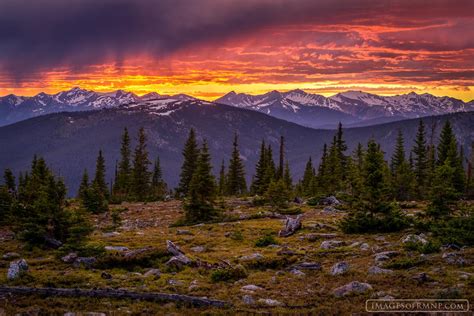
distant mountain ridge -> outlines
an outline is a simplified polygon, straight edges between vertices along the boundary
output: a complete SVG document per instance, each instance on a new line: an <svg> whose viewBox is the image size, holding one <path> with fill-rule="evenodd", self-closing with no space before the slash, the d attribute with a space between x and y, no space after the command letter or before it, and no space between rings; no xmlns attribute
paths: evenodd
<svg viewBox="0 0 474 316"><path fill-rule="evenodd" d="M314 128L333 128L339 121L348 126L364 126L410 118L438 115L474 110L474 101L466 102L450 97L436 97L430 94L420 94L412 93L394 96L381 96L359 91L346 91L330 97L308 93L299 89L286 92L273 91L259 95L253 95L231 92L217 99L213 102L256 111L301 125ZM123 105L141 103L155 100L156 102L198 100L185 94L169 95L163 95L153 92L141 96L121 90L105 93L96 92L77 88L53 94L40 93L31 97L18 96L11 94L0 98L0 126L6 125L36 116L59 112L67 112L84 111L108 108L115 108Z"/></svg>
<svg viewBox="0 0 474 316"><path fill-rule="evenodd" d="M161 95L154 92L140 96L133 93L121 90L105 93L96 92L88 90L84 90L77 87L70 90L52 94L40 93L31 97L18 96L11 94L0 98L0 126L6 125L36 116L59 112L67 112L84 111L108 108L114 108L122 105L157 99L171 99L179 101L195 99L184 94L172 95Z"/></svg>
<svg viewBox="0 0 474 316"><path fill-rule="evenodd" d="M381 96L360 91L346 91L330 97L325 97L321 95L308 93L299 89L286 92L274 91L260 95L253 95L231 92L216 100L215 102L258 111L305 126L316 128L332 126L339 121L349 126L360 126L389 121L461 112L474 110L474 101L467 102L449 97L437 97L430 94L417 94L413 92L407 94L392 96Z"/></svg>

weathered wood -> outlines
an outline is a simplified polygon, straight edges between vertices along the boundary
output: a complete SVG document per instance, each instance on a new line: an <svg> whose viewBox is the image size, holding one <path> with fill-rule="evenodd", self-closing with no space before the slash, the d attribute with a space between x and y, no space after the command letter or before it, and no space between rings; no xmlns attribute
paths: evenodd
<svg viewBox="0 0 474 316"><path fill-rule="evenodd" d="M209 306L222 308L232 306L229 302L185 295L161 293L144 293L121 290L109 289L84 289L52 288L11 287L0 286L0 294L21 295L59 296L62 297L88 297L105 298L128 299L163 302L177 302L195 306Z"/></svg>
<svg viewBox="0 0 474 316"><path fill-rule="evenodd" d="M281 230L279 232L279 236L282 237L286 237L291 235L295 233L295 231L301 228L302 224L301 225L302 215L300 214L295 218L287 217L285 224L285 227Z"/></svg>

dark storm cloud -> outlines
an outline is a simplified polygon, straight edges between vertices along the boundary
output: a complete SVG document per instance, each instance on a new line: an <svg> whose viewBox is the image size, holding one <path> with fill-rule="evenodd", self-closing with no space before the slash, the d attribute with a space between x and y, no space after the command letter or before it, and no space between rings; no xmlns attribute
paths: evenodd
<svg viewBox="0 0 474 316"><path fill-rule="evenodd" d="M473 1L404 1L296 0L292 1L274 0L51 0L0 0L0 69L6 71L19 80L35 72L63 66L78 70L112 60L119 63L131 55L148 54L158 59L183 48L210 43L217 45L224 41L256 31L263 28L308 23L320 25L359 23L371 25L389 24L420 25L420 16L427 20L440 18L469 16L473 8ZM319 41L332 41L329 37Z"/></svg>

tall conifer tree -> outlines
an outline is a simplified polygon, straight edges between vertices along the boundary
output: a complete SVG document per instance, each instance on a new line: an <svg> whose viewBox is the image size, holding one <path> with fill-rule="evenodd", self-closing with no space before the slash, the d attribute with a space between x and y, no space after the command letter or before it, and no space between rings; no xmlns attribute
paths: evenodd
<svg viewBox="0 0 474 316"><path fill-rule="evenodd" d="M134 152L134 156L132 177L132 186L134 198L140 201L144 200L149 196L150 190L151 178L151 174L147 167L151 164L148 155L145 132L143 127L139 129L138 136L138 143L136 147Z"/></svg>
<svg viewBox="0 0 474 316"><path fill-rule="evenodd" d="M199 156L199 150L194 129L191 127L188 138L186 142L182 153L184 160L181 168L180 179L179 185L177 190L180 195L187 195L189 187L189 184L193 176Z"/></svg>
<svg viewBox="0 0 474 316"><path fill-rule="evenodd" d="M240 154L238 146L238 137L235 133L233 144L233 148L230 161L229 160L229 165L227 177L227 191L229 195L240 195L245 194L246 190L246 186L245 173L244 166Z"/></svg>

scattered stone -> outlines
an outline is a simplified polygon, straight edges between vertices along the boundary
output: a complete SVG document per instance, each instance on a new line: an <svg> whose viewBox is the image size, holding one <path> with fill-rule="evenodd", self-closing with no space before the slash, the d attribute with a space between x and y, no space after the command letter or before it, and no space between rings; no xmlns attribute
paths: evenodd
<svg viewBox="0 0 474 316"><path fill-rule="evenodd" d="M460 275L459 278L462 280L469 280L473 275L474 277L474 274L472 273L465 272L463 271L459 271Z"/></svg>
<svg viewBox="0 0 474 316"><path fill-rule="evenodd" d="M375 254L375 262L379 264L389 260L394 257L400 254L399 253L398 251L385 251L383 252L382 252Z"/></svg>
<svg viewBox="0 0 474 316"><path fill-rule="evenodd" d="M101 273L101 278L109 280L112 279L112 275L104 271Z"/></svg>
<svg viewBox="0 0 474 316"><path fill-rule="evenodd" d="M447 244L442 246L441 249L444 251L449 250L453 250L458 251L462 249L461 247L455 244L451 243L452 244Z"/></svg>
<svg viewBox="0 0 474 316"><path fill-rule="evenodd" d="M203 246L197 246L190 248L190 250L196 253L201 253L206 251L206 248Z"/></svg>
<svg viewBox="0 0 474 316"><path fill-rule="evenodd" d="M193 233L191 231L187 230L182 230L178 229L176 233L178 235L193 235Z"/></svg>
<svg viewBox="0 0 474 316"><path fill-rule="evenodd" d="M336 297L343 297L354 294L362 294L372 290L373 289L371 285L367 283L357 282L359 281L353 281L343 286L336 288L333 292Z"/></svg>
<svg viewBox="0 0 474 316"><path fill-rule="evenodd" d="M334 240L326 240L328 241L323 241L320 246L321 249L331 249L341 247L345 245L345 243L344 241Z"/></svg>
<svg viewBox="0 0 474 316"><path fill-rule="evenodd" d="M279 236L282 237L287 237L294 234L297 230L301 229L302 225L301 220L302 222L302 214L296 216L296 218L288 217L286 218L285 227L281 230L279 232Z"/></svg>
<svg viewBox="0 0 474 316"><path fill-rule="evenodd" d="M325 208L324 206L323 212L328 213L334 213L338 211L332 206L326 206Z"/></svg>
<svg viewBox="0 0 474 316"><path fill-rule="evenodd" d="M259 299L258 302L262 304L264 304L270 306L282 306L285 305L281 302L277 300L271 299Z"/></svg>
<svg viewBox="0 0 474 316"><path fill-rule="evenodd" d="M387 294L387 293L383 291L379 291L375 293L370 297L374 298L388 300L392 300L395 298L392 296Z"/></svg>
<svg viewBox="0 0 474 316"><path fill-rule="evenodd" d="M66 263L72 263L78 258L78 254L74 252L73 252L61 258L62 261Z"/></svg>
<svg viewBox="0 0 474 316"><path fill-rule="evenodd" d="M428 243L427 239L426 241L426 236L423 234L416 235L414 234L409 234L402 239L402 243L404 244L409 243L416 243L414 244L420 243L424 245Z"/></svg>
<svg viewBox="0 0 474 316"><path fill-rule="evenodd" d="M193 290L199 287L198 284L197 280L193 280L190 284L190 286L188 288L189 291Z"/></svg>
<svg viewBox="0 0 474 316"><path fill-rule="evenodd" d="M330 274L334 276L343 274L349 271L350 267L348 263L346 262L339 262L337 263L331 267L331 271Z"/></svg>
<svg viewBox="0 0 474 316"><path fill-rule="evenodd" d="M148 277L152 276L156 278L159 278L161 275L161 273L159 269L151 268L153 269L151 269L144 273L144 277Z"/></svg>
<svg viewBox="0 0 474 316"><path fill-rule="evenodd" d="M359 246L360 244L360 242L355 242L351 244L350 243L349 248L355 248Z"/></svg>
<svg viewBox="0 0 474 316"><path fill-rule="evenodd" d="M254 298L250 295L244 295L242 298L243 303L247 305L251 305L255 304L255 302Z"/></svg>
<svg viewBox="0 0 474 316"><path fill-rule="evenodd" d="M56 249L60 248L63 244L62 242L58 240L48 236L47 235L44 239L45 244L50 247Z"/></svg>
<svg viewBox="0 0 474 316"><path fill-rule="evenodd" d="M94 257L77 257L73 263L73 266L77 268L83 266L87 268L91 268L97 261L98 260Z"/></svg>
<svg viewBox="0 0 474 316"><path fill-rule="evenodd" d="M334 231L338 230L338 228L332 225L321 223L315 223L306 225L309 229L310 228L317 230L325 229L327 230Z"/></svg>
<svg viewBox="0 0 474 316"><path fill-rule="evenodd" d="M367 243L362 243L360 246L360 250L364 251L368 251L370 248L369 244Z"/></svg>
<svg viewBox="0 0 474 316"><path fill-rule="evenodd" d="M120 233L115 231L113 232L109 232L105 233L104 232L102 236L108 238L118 236L120 235Z"/></svg>
<svg viewBox="0 0 474 316"><path fill-rule="evenodd" d="M370 268L369 266L368 273L369 275L382 274L389 274L393 273L393 270L388 269L384 269L377 266L371 266Z"/></svg>
<svg viewBox="0 0 474 316"><path fill-rule="evenodd" d="M296 252L286 247L285 247L281 249L277 252L277 255L284 255L291 256L296 254Z"/></svg>
<svg viewBox="0 0 474 316"><path fill-rule="evenodd" d="M169 285L178 286L184 285L183 284L183 282L179 280L171 279L169 279L168 282Z"/></svg>
<svg viewBox="0 0 474 316"><path fill-rule="evenodd" d="M306 274L303 272L297 269L293 269L289 272L296 276L301 277L305 276Z"/></svg>
<svg viewBox="0 0 474 316"><path fill-rule="evenodd" d="M424 271L413 276L412 279L413 279L421 283L428 282L428 281L432 281L432 278L428 276Z"/></svg>
<svg viewBox="0 0 474 316"><path fill-rule="evenodd" d="M172 255L173 253L173 257L169 259L166 263L166 265L174 267L181 269L184 265L188 265L192 263L192 262L189 258L185 256L184 252L176 245L172 242L168 240L167 241L167 249Z"/></svg>
<svg viewBox="0 0 474 316"><path fill-rule="evenodd" d="M322 205L340 205L341 203L336 197L332 196L328 196L328 197L323 198L318 202Z"/></svg>
<svg viewBox="0 0 474 316"><path fill-rule="evenodd" d="M376 236L375 239L377 241L385 241L385 237L383 236Z"/></svg>
<svg viewBox="0 0 474 316"><path fill-rule="evenodd" d="M107 251L111 251L122 252L129 251L129 248L128 248L124 246L106 246L103 248Z"/></svg>
<svg viewBox="0 0 474 316"><path fill-rule="evenodd" d="M28 265L25 259L21 259L16 261L11 262L9 268L7 272L7 278L8 280L12 280L16 279L20 277L28 271Z"/></svg>
<svg viewBox="0 0 474 316"><path fill-rule="evenodd" d="M448 264L455 265L463 266L468 264L468 262L461 254L452 252L450 253L444 253L442 256L442 257Z"/></svg>
<svg viewBox="0 0 474 316"><path fill-rule="evenodd" d="M15 252L7 252L9 253L5 253L2 258L6 260L8 260L15 259L20 257L20 254L19 254Z"/></svg>
<svg viewBox="0 0 474 316"><path fill-rule="evenodd" d="M303 203L303 199L300 197L295 197L293 202L297 204L301 204Z"/></svg>
<svg viewBox="0 0 474 316"><path fill-rule="evenodd" d="M259 253L253 253L253 254L245 256L240 257L240 260L243 261L247 261L263 259L265 257Z"/></svg>
<svg viewBox="0 0 474 316"><path fill-rule="evenodd" d="M321 270L322 268L322 267L320 263L312 262L303 262L293 266L294 269L305 270Z"/></svg>
<svg viewBox="0 0 474 316"><path fill-rule="evenodd" d="M249 292L253 292L257 291L264 290L262 287L254 285L255 284L248 284L250 285L246 285L240 288L242 289L239 290Z"/></svg>
<svg viewBox="0 0 474 316"><path fill-rule="evenodd" d="M124 253L124 257L127 258L133 258L141 255L152 250L154 248L150 246L142 248L126 251Z"/></svg>

